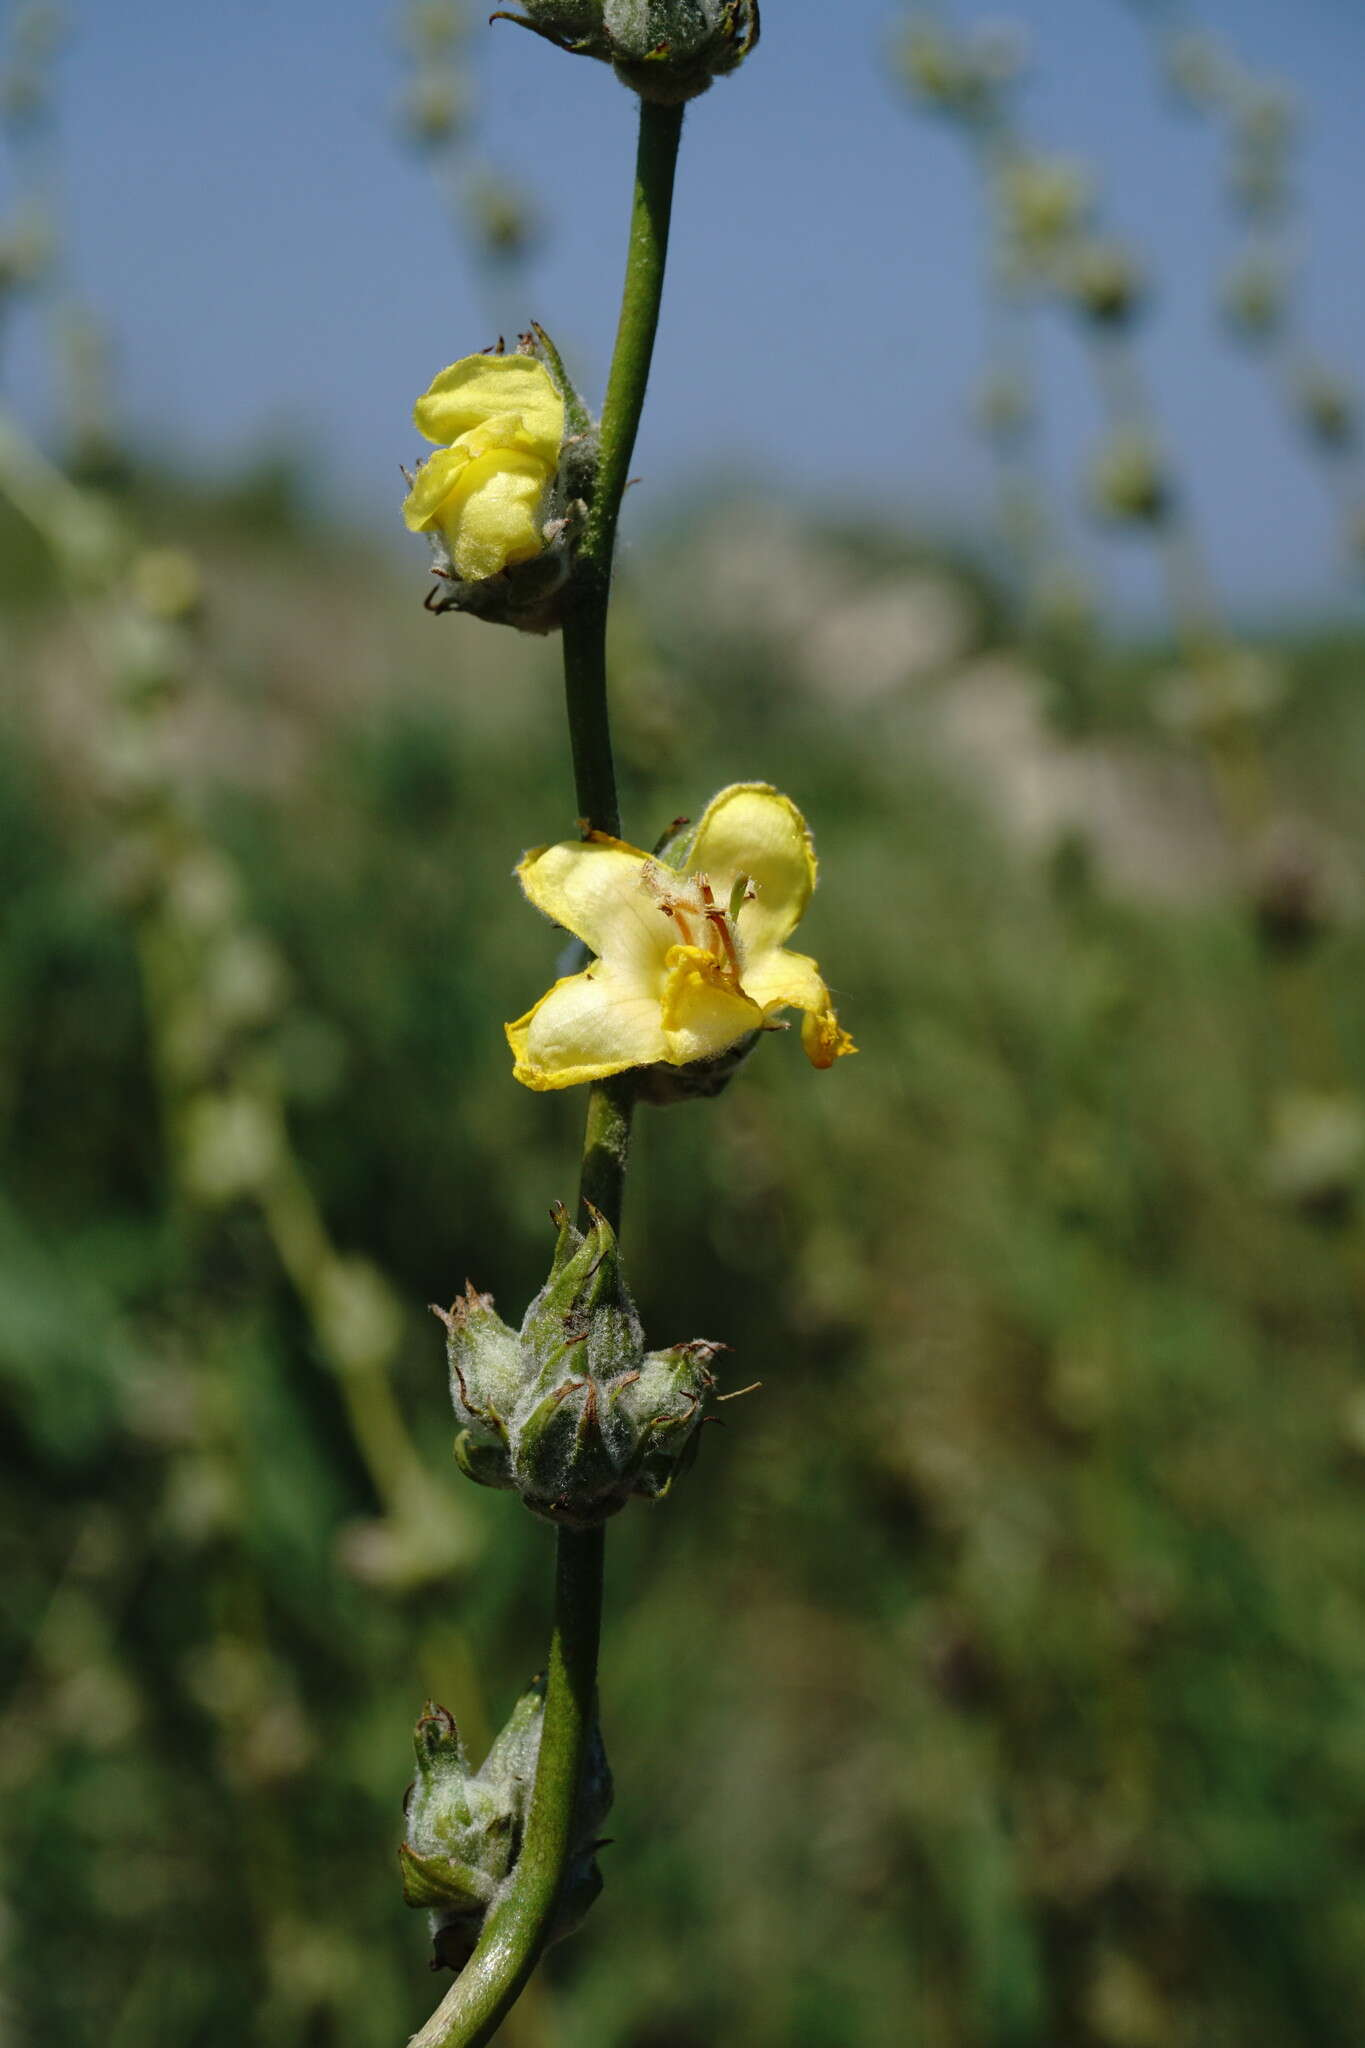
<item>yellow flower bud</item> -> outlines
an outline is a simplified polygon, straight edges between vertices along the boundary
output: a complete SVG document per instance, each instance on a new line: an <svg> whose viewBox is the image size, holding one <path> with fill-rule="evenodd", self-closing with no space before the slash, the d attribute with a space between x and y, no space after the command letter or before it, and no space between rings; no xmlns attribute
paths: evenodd
<svg viewBox="0 0 1365 2048"><path fill-rule="evenodd" d="M466 357L441 372L415 406L415 425L438 449L408 477L410 489L402 511L408 528L429 537L436 575L448 586L433 611L459 610L542 634L556 627L596 475L596 441L592 422L548 336L537 326L513 355L495 353Z"/></svg>
<svg viewBox="0 0 1365 2048"><path fill-rule="evenodd" d="M420 467L403 509L405 522L412 532L441 532L458 577L477 582L540 555L548 543L542 527L564 437L565 406L544 365L531 356L475 356L464 358L440 373L414 409L414 420L421 434L443 446Z"/></svg>

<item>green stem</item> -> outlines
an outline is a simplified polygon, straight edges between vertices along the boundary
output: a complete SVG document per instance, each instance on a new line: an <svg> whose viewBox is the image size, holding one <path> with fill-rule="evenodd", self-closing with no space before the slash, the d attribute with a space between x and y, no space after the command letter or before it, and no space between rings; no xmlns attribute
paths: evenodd
<svg viewBox="0 0 1365 2048"><path fill-rule="evenodd" d="M480 2048L492 2038L534 1970L548 1932L564 1866L571 1846L576 1795L593 1721L603 1576L603 1531L559 1531L554 1626L551 1642L538 1768L521 1849L512 1879L489 1911L475 1953L431 2019L411 2040L410 2048Z"/></svg>
<svg viewBox="0 0 1365 2048"><path fill-rule="evenodd" d="M595 1715L604 1545L602 1530L558 1534L555 1611L537 1772L520 1853L506 1887L490 1909L474 1955L410 2048L476 2048L491 2040L527 1982L545 1945L573 1836L574 1810ZM635 190L622 308L601 427L599 468L572 597L563 625L566 698L578 809L583 828L620 836L620 819L607 704L606 635L612 560L621 506L646 390L661 300L682 109L642 102ZM579 1194L620 1230L633 1095L630 1077L617 1077L590 1088Z"/></svg>
<svg viewBox="0 0 1365 2048"><path fill-rule="evenodd" d="M562 629L567 707L578 809L583 827L619 837L620 824L607 705L606 636L611 573L618 523L647 385L663 289L676 163L684 109L642 101L634 197L623 300L600 432L599 466L587 528Z"/></svg>
<svg viewBox="0 0 1365 2048"><path fill-rule="evenodd" d="M594 1206L605 1216L613 1231L619 1235L634 1093L632 1078L627 1075L594 1084L590 1090L581 1169L580 1201Z"/></svg>

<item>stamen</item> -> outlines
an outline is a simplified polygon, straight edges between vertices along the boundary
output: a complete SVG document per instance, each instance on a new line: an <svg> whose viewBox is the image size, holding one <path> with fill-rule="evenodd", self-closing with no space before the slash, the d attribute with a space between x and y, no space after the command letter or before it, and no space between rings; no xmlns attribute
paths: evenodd
<svg viewBox="0 0 1365 2048"><path fill-rule="evenodd" d="M683 945L705 951L728 981L738 987L741 965L737 944L729 922L732 913L719 907L710 878L704 872L682 877L651 860L645 864L640 877L642 887L654 898L660 911L672 922ZM741 877L731 902L742 900L751 889L748 877ZM697 933L698 919L708 926L703 937Z"/></svg>
<svg viewBox="0 0 1365 2048"><path fill-rule="evenodd" d="M707 918L712 927L713 937L719 940L721 950L717 953L717 958L723 958L738 978L739 970L739 959L725 913L717 908L707 912Z"/></svg>

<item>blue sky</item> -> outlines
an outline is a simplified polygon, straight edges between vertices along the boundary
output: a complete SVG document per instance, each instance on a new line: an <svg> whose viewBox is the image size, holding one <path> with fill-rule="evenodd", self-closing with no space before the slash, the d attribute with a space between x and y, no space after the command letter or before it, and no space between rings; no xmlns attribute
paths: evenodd
<svg viewBox="0 0 1365 2048"><path fill-rule="evenodd" d="M84 0L61 69L63 228L69 281L113 334L122 406L137 435L182 459L233 465L284 432L316 453L318 487L345 516L395 536L397 465L417 452L408 407L437 367L536 316L553 331L591 392L600 391L615 315L632 149L632 102L601 66L566 58L507 25L474 32L483 148L540 195L549 230L520 304L499 308L446 222L427 171L395 143L392 112L405 76L392 6L247 0L208 13L174 0ZM783 491L960 529L981 520L990 473L967 420L966 390L984 358L979 200L953 137L900 102L885 73L893 0L765 0L765 41L752 63L692 109L681 173L674 253L654 385L637 456L636 522L714 469ZM1347 602L1334 525L1322 487L1250 367L1220 340L1209 308L1233 240L1213 133L1171 109L1156 87L1137 13L1122 0L1023 0L1035 61L1024 116L1040 143L1092 160L1115 221L1154 261L1160 291L1141 348L1222 587L1241 607L1264 611ZM1360 197L1365 181L1365 11L1350 0L1204 0L1201 17L1255 68L1295 86L1309 114L1301 168L1306 327L1323 355L1354 376L1365 369ZM1069 335L1048 328L1040 348L1054 474L1069 499L1098 422L1092 393ZM29 319L9 355L5 378L25 418L42 431L53 405L41 329ZM1152 595L1139 548L1089 542L1128 605Z"/></svg>

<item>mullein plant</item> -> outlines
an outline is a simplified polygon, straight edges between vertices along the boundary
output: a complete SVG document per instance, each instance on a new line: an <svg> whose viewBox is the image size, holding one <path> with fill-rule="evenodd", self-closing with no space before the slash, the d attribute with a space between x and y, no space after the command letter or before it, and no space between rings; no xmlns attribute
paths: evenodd
<svg viewBox="0 0 1365 2048"><path fill-rule="evenodd" d="M1282 1082L1266 1109L1265 1184L1281 1193L1315 1177L1297 1162L1328 1157L1314 1134L1328 1125L1338 1141L1331 1155L1334 1188L1345 1170L1356 1180L1365 1151L1365 1118L1345 1065L1315 943L1333 920L1326 861L1304 834L1292 830L1281 809L1265 734L1285 690L1278 665L1231 635L1223 620L1185 493L1160 437L1134 340L1150 299L1149 285L1135 256L1100 228L1097 188L1084 165L1031 148L1016 122L1012 73L1004 75L939 17L912 8L900 55L900 74L916 100L950 121L969 146L987 188L1001 260L1036 302L1058 306L1079 328L1108 424L1108 437L1092 464L1088 490L1094 515L1117 529L1145 536L1160 558L1181 668L1165 682L1158 709L1202 753L1222 823L1264 952L1281 1053ZM1282 124L1266 121L1259 154L1245 157L1246 178L1268 204L1282 174ZM1345 1260L1346 1278L1359 1307L1365 1308L1365 1259L1352 1247ZM1341 418L1331 412L1331 430L1349 439L1350 421L1344 400ZM1204 66L1200 90L1214 93L1214 72Z"/></svg>
<svg viewBox="0 0 1365 2048"><path fill-rule="evenodd" d="M396 114L400 137L428 165L452 220L463 230L492 283L514 284L517 266L539 237L538 211L525 189L484 156L480 145L479 96L469 49L476 16L482 22L482 13L463 0L407 0L400 14L400 35L411 70Z"/></svg>
<svg viewBox="0 0 1365 2048"><path fill-rule="evenodd" d="M1302 146L1305 119L1291 92L1273 80L1252 75L1219 41L1201 32L1188 12L1149 0L1133 0L1149 30L1156 63L1180 106L1220 126L1226 146L1225 192L1245 240L1219 284L1219 309L1226 331L1263 368L1297 433L1317 460L1338 516L1349 556L1357 570L1365 566L1365 443L1362 439L1359 395L1350 382L1305 346L1301 331L1302 266L1295 249L1295 158Z"/></svg>
<svg viewBox="0 0 1365 2048"><path fill-rule="evenodd" d="M110 838L109 869L117 899L133 928L174 1186L186 1208L216 1216L240 1206L254 1209L308 1319L318 1351L328 1365L383 1519L349 1531L344 1549L357 1574L395 1591L445 1573L472 1556L473 1530L450 1501L431 1497L391 1380L404 1334L403 1308L389 1280L372 1261L336 1246L291 1139L278 1036L289 995L286 966L249 914L242 882L229 855L207 835L181 788L175 750L200 638L205 595L198 563L183 549L144 545L125 506L64 476L0 414L0 492L43 539L82 609L107 669L107 687L87 741Z"/></svg>
<svg viewBox="0 0 1365 2048"><path fill-rule="evenodd" d="M787 946L817 880L811 836L794 802L764 782L736 782L648 851L622 838L607 704L606 628L617 523L646 388L662 293L676 163L686 105L754 49L760 22L752 0L528 0L510 19L567 52L606 62L641 101L634 201L620 320L601 423L592 419L544 328L533 326L514 349L465 356L440 372L415 406L416 428L435 448L411 474L403 518L432 548L431 608L561 637L579 836L528 851L516 873L528 904L581 941L584 959L505 1027L516 1080L537 1092L588 1089L578 1219L555 1204L555 1248L547 1280L515 1329L473 1284L440 1317L445 1326L458 1468L474 1482L511 1493L557 1532L556 1607L547 1667L478 1771L471 1771L449 1713L431 1703L417 1725L418 1770L401 1857L406 1902L431 1913L435 1965L460 1972L413 2048L466 2048L492 2039L548 1943L576 1926L601 1885L594 1852L612 1791L598 1726L596 1681L605 1522L634 1500L666 1497L696 1456L703 1424L719 1400L714 1336L651 1349L627 1281L618 1240L634 1105L714 1096L762 1038L799 1016L804 1054L820 1070L853 1050L814 961Z"/></svg>
<svg viewBox="0 0 1365 2048"><path fill-rule="evenodd" d="M1084 726L1087 714L1085 681L1095 652L1096 606L1090 580L1069 557L1053 513L1042 455L1041 412L1029 330L1031 295L1028 275L997 240L988 240L985 267L988 368L973 396L972 423L990 453L996 480L997 526L1019 605L1024 642L1049 679L1051 715L1068 731ZM954 120L978 126L996 126L1027 55L1024 37L1005 22L982 23L960 40L949 36L933 17L913 16L897 51L905 82L921 102ZM1064 210L1070 203L1070 183L1064 173L1057 196Z"/></svg>
<svg viewBox="0 0 1365 2048"><path fill-rule="evenodd" d="M0 216L0 329L23 299L51 280L56 258L53 195L57 180L53 154L55 124L54 69L66 35L61 10L43 0L29 0L11 12L0 49L0 147L9 164L9 198Z"/></svg>
<svg viewBox="0 0 1365 2048"><path fill-rule="evenodd" d="M987 75L973 59L973 44L939 17L912 8L901 54L901 75L916 102L947 118L968 146L986 189L998 261L1028 301L1061 308L1079 327L1109 430L1090 467L1087 496L1094 515L1116 528L1148 536L1160 555L1188 681L1183 696L1193 733L1204 746L1224 818L1234 843L1244 847L1269 824L1255 723L1269 707L1259 696L1239 712L1229 702L1245 666L1220 626L1188 508L1160 441L1133 340L1150 298L1147 282L1134 255L1100 228L1097 186L1085 164L1029 146L1017 121L1012 77Z"/></svg>
<svg viewBox="0 0 1365 2048"><path fill-rule="evenodd" d="M43 542L75 601L91 689L80 748L100 805L106 886L134 941L175 1217L188 1247L212 1218L220 1248L253 1213L298 1299L379 1512L343 1526L337 1550L350 1576L389 1600L471 1565L478 1539L459 1502L433 1488L407 1430L391 1380L405 1328L403 1303L377 1265L336 1245L290 1137L281 1034L289 993L284 965L251 917L235 863L205 832L183 787L183 714L201 654L206 600L198 564L183 548L146 546L126 504L62 474L0 413L0 493ZM183 1663L186 1699L214 1730L213 1774L228 1786L242 1829L237 1879L263 1939L262 2039L271 2036L270 2013L301 1995L292 1938L304 1912L302 1877L282 1806L316 1752L314 1723L272 1638L259 1565L260 1530L248 1438L260 1393L244 1370L240 1332L199 1260L180 1253L171 1296L128 1342L142 1374L137 1395L125 1389L133 1439L163 1457L158 1511L142 1535L127 1530L129 1549L192 1558L206 1633ZM118 1657L116 1591L104 1586L98 1636L81 1638L81 1668L88 1681L135 1715L139 1700ZM192 1382L171 1362L179 1331L194 1329ZM121 1301L101 1341L117 1357ZM304 1994L321 2006L340 1994L321 1985ZM118 1526L112 1508L89 1519L104 1529ZM433 1628L418 1649L426 1662L439 1638Z"/></svg>

